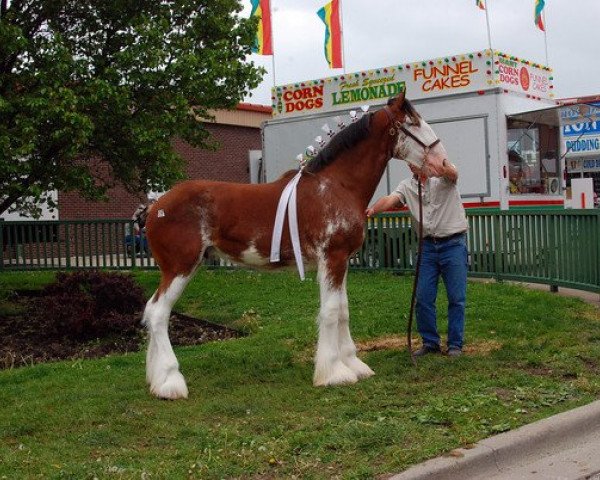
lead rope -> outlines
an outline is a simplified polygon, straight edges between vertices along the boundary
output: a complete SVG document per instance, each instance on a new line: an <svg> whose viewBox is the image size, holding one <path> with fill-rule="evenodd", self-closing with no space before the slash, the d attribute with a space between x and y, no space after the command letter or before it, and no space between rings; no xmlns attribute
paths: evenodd
<svg viewBox="0 0 600 480"><path fill-rule="evenodd" d="M423 216L422 193L421 181L419 177L418 180L419 216L419 229L418 238L419 236L417 259L410 308L407 331L407 341L410 357L413 364L416 368L417 365L412 348L412 322L414 311L416 296L416 292L419 274L421 259L423 236Z"/></svg>

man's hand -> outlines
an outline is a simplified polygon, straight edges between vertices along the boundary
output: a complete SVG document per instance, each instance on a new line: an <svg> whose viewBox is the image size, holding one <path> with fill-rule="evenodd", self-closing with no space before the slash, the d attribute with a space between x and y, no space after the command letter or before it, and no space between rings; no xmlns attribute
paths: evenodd
<svg viewBox="0 0 600 480"><path fill-rule="evenodd" d="M390 195L382 197L376 201L373 206L369 207L365 210L365 216L370 217L376 214L390 209L395 207L396 205L400 204L400 200L398 196L394 194L390 194Z"/></svg>

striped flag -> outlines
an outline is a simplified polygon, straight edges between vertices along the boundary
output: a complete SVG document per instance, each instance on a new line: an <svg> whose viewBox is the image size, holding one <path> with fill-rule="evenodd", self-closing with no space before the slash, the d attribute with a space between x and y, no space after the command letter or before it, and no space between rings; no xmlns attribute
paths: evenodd
<svg viewBox="0 0 600 480"><path fill-rule="evenodd" d="M324 48L325 56L330 68L343 68L342 49L342 35L339 2L341 0L332 0L316 13L325 24L325 31Z"/></svg>
<svg viewBox="0 0 600 480"><path fill-rule="evenodd" d="M535 0L535 11L534 22L537 27L541 30L545 32L545 26L542 13L545 6L545 0Z"/></svg>
<svg viewBox="0 0 600 480"><path fill-rule="evenodd" d="M258 17L259 21L257 30L257 34L252 48L252 52L262 55L273 55L272 31L271 24L271 17L270 0L251 0L252 6L251 17Z"/></svg>
<svg viewBox="0 0 600 480"><path fill-rule="evenodd" d="M476 0L476 6L480 8L478 9L485 10L485 5L484 0Z"/></svg>

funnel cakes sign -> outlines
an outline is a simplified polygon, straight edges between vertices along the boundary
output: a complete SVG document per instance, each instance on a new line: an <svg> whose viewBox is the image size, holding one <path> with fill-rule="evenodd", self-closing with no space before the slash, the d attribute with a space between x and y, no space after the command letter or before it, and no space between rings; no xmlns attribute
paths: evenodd
<svg viewBox="0 0 600 480"><path fill-rule="evenodd" d="M405 90L410 100L501 88L520 92L535 98L552 98L550 69L497 52L484 51L445 57L425 61L403 64L320 79L279 86L272 89L273 117L297 116L359 107L365 105L379 104Z"/></svg>

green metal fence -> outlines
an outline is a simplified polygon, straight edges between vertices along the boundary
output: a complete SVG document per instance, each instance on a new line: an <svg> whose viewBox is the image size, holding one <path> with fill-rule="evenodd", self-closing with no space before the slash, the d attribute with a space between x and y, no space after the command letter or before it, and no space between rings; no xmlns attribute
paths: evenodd
<svg viewBox="0 0 600 480"><path fill-rule="evenodd" d="M155 265L149 252L142 247L147 243L142 233L139 237L132 236L133 220L91 220L89 221L32 221L0 222L0 243L3 259L0 269L11 270L56 270L91 268L129 269L138 267L149 268Z"/></svg>
<svg viewBox="0 0 600 480"><path fill-rule="evenodd" d="M600 210L544 210L494 211L473 209L468 211L469 276L540 283L600 292ZM132 236L133 224L132 220L92 220L78 221L0 222L0 244L3 260L0 264L0 270L22 270L100 268L115 269L156 268L144 235ZM409 214L402 212L377 216L367 221L365 241L360 251L350 259L351 269L386 270L397 272L412 272L416 263L417 239ZM213 266L232 266L217 259L210 259L204 263Z"/></svg>
<svg viewBox="0 0 600 480"><path fill-rule="evenodd" d="M547 210L491 211L483 209L472 209L467 211L468 224L469 276L482 277L546 284L600 292L600 210ZM351 267L361 269L382 269L400 272L414 271L418 241L408 213L380 215L368 220L366 231L366 238L362 248L351 260Z"/></svg>

